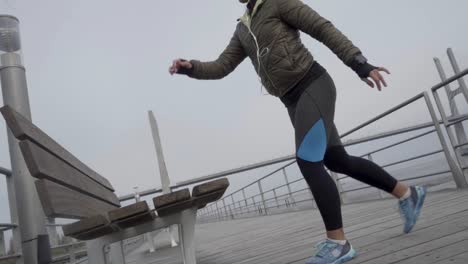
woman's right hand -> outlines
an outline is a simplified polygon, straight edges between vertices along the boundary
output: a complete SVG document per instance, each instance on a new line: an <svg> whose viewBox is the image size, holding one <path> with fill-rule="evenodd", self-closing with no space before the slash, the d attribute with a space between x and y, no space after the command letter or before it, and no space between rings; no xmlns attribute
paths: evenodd
<svg viewBox="0 0 468 264"><path fill-rule="evenodd" d="M193 65L188 61L180 58L178 59L173 60L173 62L172 66L169 67L169 73L172 75L179 72L180 69L183 68L188 70L192 69Z"/></svg>

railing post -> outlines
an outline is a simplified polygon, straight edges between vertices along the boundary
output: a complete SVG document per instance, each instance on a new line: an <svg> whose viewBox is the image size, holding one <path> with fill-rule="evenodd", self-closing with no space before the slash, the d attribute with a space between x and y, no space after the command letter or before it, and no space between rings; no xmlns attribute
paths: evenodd
<svg viewBox="0 0 468 264"><path fill-rule="evenodd" d="M2 231L0 231L0 256L2 256L6 255L6 249L5 245L4 232Z"/></svg>
<svg viewBox="0 0 468 264"><path fill-rule="evenodd" d="M221 215L220 210L218 205L218 201L215 202L216 208L218 221L222 220L221 219Z"/></svg>
<svg viewBox="0 0 468 264"><path fill-rule="evenodd" d="M261 195L262 202L264 209L265 214L268 214L267 209L266 203L265 200L263 191L261 183L261 180L260 180L256 183L258 183L259 190Z"/></svg>
<svg viewBox="0 0 468 264"><path fill-rule="evenodd" d="M45 225L45 216L42 210L35 186L35 181L29 173L18 145L18 142L11 132L7 128L12 172L16 197L16 206L18 214L18 223L21 236L22 250L22 257L16 261L17 264L21 263L34 264L38 263L39 253L41 257L50 258L50 248ZM19 21L16 17L2 15L0 18L0 77L4 104L8 105L31 121L31 113L28 94L25 69L22 64L20 36L19 31ZM17 235L14 239L18 239Z"/></svg>
<svg viewBox="0 0 468 264"><path fill-rule="evenodd" d="M276 189L273 189L274 198L276 202L277 206L277 208L279 208L279 204L276 192Z"/></svg>
<svg viewBox="0 0 468 264"><path fill-rule="evenodd" d="M6 180L8 199L10 215L11 223L18 225L19 222L18 219L17 203L16 198L15 183L12 176L10 172L9 172L5 174L6 176ZM12 237L13 241L12 248L9 249L15 253L22 253L21 246L21 234L19 225L12 229ZM22 262L22 259L17 260Z"/></svg>
<svg viewBox="0 0 468 264"><path fill-rule="evenodd" d="M384 195L382 190L378 189L378 192L381 199L384 198ZM368 160L372 162L374 162L373 158L371 154L368 155Z"/></svg>
<svg viewBox="0 0 468 264"><path fill-rule="evenodd" d="M225 198L222 199L224 214L227 219L228 214L226 205L225 200Z"/></svg>
<svg viewBox="0 0 468 264"><path fill-rule="evenodd" d="M58 244L58 238L57 227L55 224L55 218L47 218L47 229L49 236L51 246L57 246Z"/></svg>
<svg viewBox="0 0 468 264"><path fill-rule="evenodd" d="M233 207L234 212L236 208L234 198L232 193L231 198L231 199L233 206Z"/></svg>
<svg viewBox="0 0 468 264"><path fill-rule="evenodd" d="M285 168L284 169L283 167L282 172L284 176L288 191L288 194L291 200L292 204L296 205L295 204L295 203L292 193L289 180Z"/></svg>
<svg viewBox="0 0 468 264"><path fill-rule="evenodd" d="M452 158L449 148L445 139L440 125L433 106L429 96L427 92L424 92L424 98L436 130L438 136L446 158L449 166L452 172L452 175L456 184L458 188L467 188L468 186L465 178L456 162ZM435 91L434 96L439 108L439 112L444 110L439 107L440 100L438 100L437 94ZM443 111L441 112L442 118L444 119ZM449 137L451 140L451 135L449 131L448 132Z"/></svg>
<svg viewBox="0 0 468 264"><path fill-rule="evenodd" d="M227 205L229 210L229 214L231 219L234 219L234 216L230 205Z"/></svg>

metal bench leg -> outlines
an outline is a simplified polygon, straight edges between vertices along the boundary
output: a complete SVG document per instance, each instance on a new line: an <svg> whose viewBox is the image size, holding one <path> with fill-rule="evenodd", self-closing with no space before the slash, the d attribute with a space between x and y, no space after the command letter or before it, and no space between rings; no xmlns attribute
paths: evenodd
<svg viewBox="0 0 468 264"><path fill-rule="evenodd" d="M194 236L196 219L197 213L197 209L193 208L183 211L181 214L181 221L179 233L180 238L180 242L184 264L196 264L195 245Z"/></svg>
<svg viewBox="0 0 468 264"><path fill-rule="evenodd" d="M111 244L110 245L110 259L111 264L125 264L125 258L122 245L123 244L122 241L121 241Z"/></svg>
<svg viewBox="0 0 468 264"><path fill-rule="evenodd" d="M91 264L103 264L107 263L106 260L104 249L104 245L100 239L95 239L86 242L87 251L88 257L88 263Z"/></svg>

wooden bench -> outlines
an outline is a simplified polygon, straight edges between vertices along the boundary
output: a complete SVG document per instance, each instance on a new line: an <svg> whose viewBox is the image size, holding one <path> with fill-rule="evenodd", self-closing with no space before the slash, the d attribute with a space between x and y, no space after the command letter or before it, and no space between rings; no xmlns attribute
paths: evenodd
<svg viewBox="0 0 468 264"><path fill-rule="evenodd" d="M213 181L194 187L191 194L188 188L153 198L154 210L144 201L122 207L111 184L108 180L91 169L27 119L7 105L0 109L10 130L19 141L19 145L30 174L37 179L35 184L45 215L52 218L61 218L78 219L78 221L62 227L64 235L86 241L89 263L101 264L106 262L104 247L110 244L113 263L125 263L121 248L116 250L111 244L149 232L176 224L180 226L179 237L184 264L196 264L194 237L194 232L197 210L222 197L229 185L227 178Z"/></svg>

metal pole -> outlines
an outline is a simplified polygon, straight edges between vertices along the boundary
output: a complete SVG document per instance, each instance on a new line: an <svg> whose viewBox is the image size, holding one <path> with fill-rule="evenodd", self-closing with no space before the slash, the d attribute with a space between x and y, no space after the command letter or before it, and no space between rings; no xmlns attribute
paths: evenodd
<svg viewBox="0 0 468 264"><path fill-rule="evenodd" d="M465 178L460 169L452 158L449 148L443 134L441 127L439 123L433 106L429 96L427 92L424 92L424 98L435 127L438 136L450 169L451 169L454 180L458 188L467 188L468 186ZM437 91L433 94L437 95ZM444 116L441 117L444 118Z"/></svg>
<svg viewBox="0 0 468 264"><path fill-rule="evenodd" d="M218 220L219 222L221 220L221 216L220 211L218 204L218 201L216 201L215 205L216 203L216 207Z"/></svg>
<svg viewBox="0 0 468 264"><path fill-rule="evenodd" d="M36 190L34 180L29 173L18 145L17 141L8 129L8 136L12 173L12 178L16 196L16 206L18 213L18 221L22 244L22 258L18 259L17 263L37 264L39 258L50 258L50 248L45 225L45 216L42 210ZM0 75L4 104L8 105L31 121L31 113L29 102L26 78L25 69L22 63L20 52L21 48L19 30L19 20L10 16L0 16Z"/></svg>
<svg viewBox="0 0 468 264"><path fill-rule="evenodd" d="M150 123L151 130L157 157L160 174L160 178L162 187L162 193L165 194L171 193L170 183L170 179L168 173L166 165L162 146L160 136L158 125L155 117L153 111L148 111L148 115ZM171 246L174 247L178 245L176 239L177 236L175 234L178 229L178 225L173 225L166 229L169 234L171 241ZM153 246L150 247L150 253L154 247L154 242L151 236L147 238L151 238L151 243L153 243Z"/></svg>
<svg viewBox="0 0 468 264"><path fill-rule="evenodd" d="M291 203L294 204L295 204L294 198L293 198L291 189L290 184L285 168L283 168L282 171L284 176L288 191L288 194L291 200Z"/></svg>
<svg viewBox="0 0 468 264"><path fill-rule="evenodd" d="M448 56L452 66L455 74L460 74L461 72L457 61L452 49L450 47L447 51ZM459 77L458 82L460 86L459 89L461 89L461 93L464 95L465 101L466 102L468 103L468 89L466 84L464 78L460 78Z"/></svg>
<svg viewBox="0 0 468 264"><path fill-rule="evenodd" d="M171 192L170 187L170 181L164 157L163 152L158 126L156 120L152 111L149 111L148 114L154 143L157 156L158 164L160 173L161 183L163 191L163 194L167 194Z"/></svg>
<svg viewBox="0 0 468 264"><path fill-rule="evenodd" d="M257 182L258 184L259 190L261 195L262 203L264 208L265 214L268 214L265 200L263 191L261 183L261 180Z"/></svg>
<svg viewBox="0 0 468 264"><path fill-rule="evenodd" d="M8 198L10 215L11 223L18 225L19 221L18 220L18 216L16 196L15 188L14 184L15 184L12 176L11 171L4 169L4 174L6 177L6 179ZM20 227L18 226L12 229L12 244L8 245L11 247L10 250L15 253L18 254L22 252L21 247L21 238ZM22 259L17 260L22 261Z"/></svg>
<svg viewBox="0 0 468 264"><path fill-rule="evenodd" d="M151 235L151 233L148 233L143 235L143 239L147 241L149 246L149 251L150 253L155 252L155 246L154 241ZM138 191L138 187L134 187L134 194L135 202L137 203L141 201L141 198Z"/></svg>
<svg viewBox="0 0 468 264"><path fill-rule="evenodd" d="M58 244L58 240L57 225L55 225L55 218L47 218L47 228L49 236L51 246L57 246Z"/></svg>
<svg viewBox="0 0 468 264"><path fill-rule="evenodd" d="M459 112L455 98L458 93L461 93L465 95L465 103L466 101L466 85L461 77L459 80L460 86L459 88L452 91L450 85L451 84L446 84L445 89L450 107L451 112L454 117L459 115ZM455 132L458 144L462 144L468 142L466 135L465 130L462 123L457 123L453 125ZM434 58L435 63L441 79L442 81L446 81L447 79L445 72L439 59L438 58ZM452 63L455 73L459 75L460 71L458 65L451 49L448 49L449 58ZM457 155L461 155L458 159L462 162L461 167L466 167L467 163L463 156L467 152L465 147L461 147L460 151L456 151ZM452 128L448 127L445 129L449 130ZM463 85L465 85L465 89L463 89Z"/></svg>
<svg viewBox="0 0 468 264"><path fill-rule="evenodd" d="M6 250L4 236L4 232L2 231L0 231L0 256L2 256L6 255Z"/></svg>
<svg viewBox="0 0 468 264"><path fill-rule="evenodd" d="M276 189L273 189L274 198L276 202L277 206L277 208L279 208L279 204L276 192Z"/></svg>

